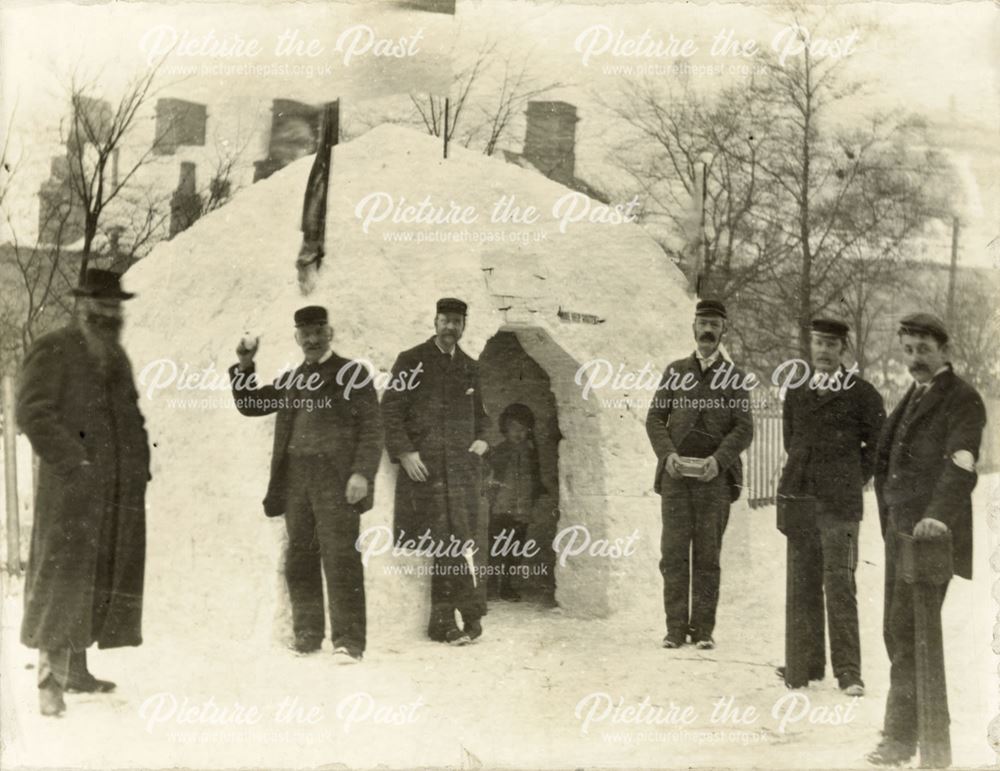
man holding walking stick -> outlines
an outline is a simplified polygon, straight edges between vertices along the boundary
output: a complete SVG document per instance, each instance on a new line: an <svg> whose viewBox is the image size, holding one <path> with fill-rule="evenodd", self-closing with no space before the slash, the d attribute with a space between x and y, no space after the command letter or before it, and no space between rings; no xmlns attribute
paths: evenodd
<svg viewBox="0 0 1000 771"><path fill-rule="evenodd" d="M971 495L977 481L976 466L986 414L979 392L955 374L948 360L949 335L942 321L930 313L916 313L903 318L898 333L904 359L914 380L905 397L889 417L882 432L876 456L875 485L886 552L884 636L891 667L882 741L867 757L875 765L900 765L913 757L919 744L922 767L944 767L950 764L949 720L940 633L940 614L949 576L922 577L934 567L928 558L945 546L943 562L952 562L955 574L971 580L972 560L972 512Z"/></svg>

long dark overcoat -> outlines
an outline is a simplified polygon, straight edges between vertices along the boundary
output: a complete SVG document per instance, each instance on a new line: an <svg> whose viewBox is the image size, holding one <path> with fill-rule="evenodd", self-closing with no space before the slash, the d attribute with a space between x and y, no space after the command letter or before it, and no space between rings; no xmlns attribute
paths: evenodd
<svg viewBox="0 0 1000 771"><path fill-rule="evenodd" d="M20 637L27 647L55 650L69 646L80 651L95 642L102 648L140 645L146 535L144 499L149 475L149 447L130 363L122 347L113 344L106 364L91 354L81 329L71 326L39 338L25 357L18 393L17 420L40 459L35 513L25 591L25 610Z"/></svg>
<svg viewBox="0 0 1000 771"><path fill-rule="evenodd" d="M397 461L404 452L417 451L430 474L426 482L414 482L401 468L397 476L395 496L395 537L407 540L429 530L433 538L447 544L453 536L464 542L475 538L482 485L483 460L468 449L476 439L484 440L489 423L482 401L477 362L456 346L453 359L448 359L431 339L398 355L393 368L393 382L415 386L410 388L386 389L382 401L387 450L391 460Z"/></svg>

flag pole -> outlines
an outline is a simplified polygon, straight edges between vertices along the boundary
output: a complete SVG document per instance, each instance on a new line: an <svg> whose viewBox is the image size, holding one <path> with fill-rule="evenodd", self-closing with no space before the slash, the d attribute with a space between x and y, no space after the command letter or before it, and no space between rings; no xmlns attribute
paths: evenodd
<svg viewBox="0 0 1000 771"><path fill-rule="evenodd" d="M447 96L445 99L444 113L443 150L443 156L446 160L448 157L449 131L449 115L450 101Z"/></svg>

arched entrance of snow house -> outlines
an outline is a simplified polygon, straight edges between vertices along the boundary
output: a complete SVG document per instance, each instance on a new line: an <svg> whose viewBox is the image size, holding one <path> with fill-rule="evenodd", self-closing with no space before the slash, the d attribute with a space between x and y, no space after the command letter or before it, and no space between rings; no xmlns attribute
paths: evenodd
<svg viewBox="0 0 1000 771"><path fill-rule="evenodd" d="M546 604L554 600L573 615L600 616L608 615L607 561L578 556L561 563L552 547L557 534L569 528L586 528L587 538L605 538L606 491L597 406L582 399L574 378L580 365L543 328L531 326L505 325L488 341L478 360L484 403L492 421L490 447L500 442L499 416L510 403L519 402L533 410L541 478L546 491L536 508L527 536L539 545L539 553L527 562L529 573L514 584L525 600ZM481 543L488 544L485 516Z"/></svg>

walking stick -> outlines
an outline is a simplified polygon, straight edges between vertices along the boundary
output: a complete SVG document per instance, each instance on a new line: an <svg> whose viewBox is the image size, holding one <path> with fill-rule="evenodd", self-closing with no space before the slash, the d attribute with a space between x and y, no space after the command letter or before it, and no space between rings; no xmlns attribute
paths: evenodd
<svg viewBox="0 0 1000 771"><path fill-rule="evenodd" d="M815 643L813 639L817 631L811 625L807 608L810 598L806 596L802 576L791 564L793 551L807 536L810 531L816 528L816 499L812 496L791 496L779 495L777 499L777 528L787 536L785 642L785 683L790 688L799 688L808 686L812 651Z"/></svg>
<svg viewBox="0 0 1000 771"><path fill-rule="evenodd" d="M912 585L915 629L915 661L917 694L918 740L921 768L945 768L951 764L950 734L941 622L940 613L942 585L946 585L953 574L951 534L929 539L917 539L901 533L904 582Z"/></svg>

